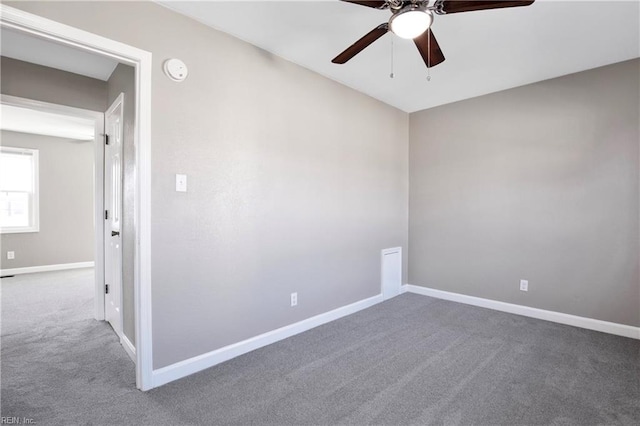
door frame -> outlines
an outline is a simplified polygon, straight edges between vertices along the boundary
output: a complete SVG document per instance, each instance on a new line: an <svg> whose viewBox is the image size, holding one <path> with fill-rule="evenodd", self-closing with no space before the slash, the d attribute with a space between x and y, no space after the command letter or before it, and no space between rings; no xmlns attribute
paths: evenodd
<svg viewBox="0 0 640 426"><path fill-rule="evenodd" d="M135 149L135 176L134 227L135 231L134 280L134 306L136 346L136 386L143 391L153 388L152 323L151 298L151 128L151 104L152 54L144 50L17 9L0 3L0 27L22 32L78 49L111 58L135 68L135 86L136 98L135 109L136 125L134 141Z"/></svg>
<svg viewBox="0 0 640 426"><path fill-rule="evenodd" d="M98 320L105 320L104 270L104 221L103 217L104 205L104 154L103 143L104 123L104 113L90 110L72 107L25 98L0 94L0 104L8 105L40 111L93 120L95 129L93 142L94 150L94 281L94 317Z"/></svg>

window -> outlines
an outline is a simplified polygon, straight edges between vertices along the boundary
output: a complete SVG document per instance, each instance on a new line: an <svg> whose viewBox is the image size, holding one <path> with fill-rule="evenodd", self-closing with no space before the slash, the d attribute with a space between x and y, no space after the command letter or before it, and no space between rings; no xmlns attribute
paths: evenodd
<svg viewBox="0 0 640 426"><path fill-rule="evenodd" d="M39 232L38 192L38 150L21 148L0 147L0 229L3 233Z"/></svg>

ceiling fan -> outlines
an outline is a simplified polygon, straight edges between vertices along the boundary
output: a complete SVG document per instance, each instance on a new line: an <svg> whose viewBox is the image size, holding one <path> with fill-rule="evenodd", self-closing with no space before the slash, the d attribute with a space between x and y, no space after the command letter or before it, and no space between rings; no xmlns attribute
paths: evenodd
<svg viewBox="0 0 640 426"><path fill-rule="evenodd" d="M389 21L380 25L361 38L333 59L332 62L338 64L344 64L389 31L402 38L413 40L427 67L430 68L443 62L445 58L439 45L430 28L434 18L434 14L441 15L482 10L526 6L532 4L534 0L523 1L497 0L490 1L478 0L463 1L455 0L436 0L430 5L430 0L411 0L407 1L395 0L364 1L352 0L340 0L346 2L378 9L389 9L392 15Z"/></svg>

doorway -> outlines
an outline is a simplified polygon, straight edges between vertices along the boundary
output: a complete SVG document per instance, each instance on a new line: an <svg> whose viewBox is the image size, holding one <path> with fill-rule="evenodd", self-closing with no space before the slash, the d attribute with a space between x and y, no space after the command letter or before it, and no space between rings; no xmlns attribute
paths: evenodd
<svg viewBox="0 0 640 426"><path fill-rule="evenodd" d="M9 29L43 39L84 52L112 59L135 68L135 135L134 139L135 153L135 184L132 211L134 218L134 252L131 259L134 270L134 305L136 352L136 386L143 391L153 388L151 316L150 197L150 129L151 107L151 53L69 26L57 23L0 3L0 27ZM101 303L104 307L104 298L95 304Z"/></svg>
<svg viewBox="0 0 640 426"><path fill-rule="evenodd" d="M14 273L28 273L79 268L94 267L94 317L99 320L104 319L104 298L101 294L104 280L102 220L103 200L103 161L104 155L101 142L104 131L104 114L93 111L13 96L0 95L0 103L4 112L10 114L3 114L3 128L9 125L8 129L21 134L29 134L34 133L54 138L65 137L72 138L78 148L91 146L92 158L87 158L84 167L88 167L88 162L91 161L93 189L92 193L84 193L83 198L90 198L81 204L84 209L90 205L93 212L92 231L85 229L82 234L84 240L92 239L91 248L93 255L89 262L76 262L85 258L71 259L75 262L61 261L58 257L53 260L42 259L43 255L39 254L41 266L8 269ZM44 240L60 240L68 238L70 233L77 233L67 228L65 234L48 235ZM36 240L39 249L51 252L59 249L54 245L44 247ZM35 195L34 204L39 207L40 194ZM51 179L53 176L39 176L36 182L41 179ZM31 247L24 247L25 251L33 251ZM74 155L71 151L64 155ZM38 210L37 217L42 216ZM66 161L64 157L58 161ZM88 236L89 231L94 235Z"/></svg>

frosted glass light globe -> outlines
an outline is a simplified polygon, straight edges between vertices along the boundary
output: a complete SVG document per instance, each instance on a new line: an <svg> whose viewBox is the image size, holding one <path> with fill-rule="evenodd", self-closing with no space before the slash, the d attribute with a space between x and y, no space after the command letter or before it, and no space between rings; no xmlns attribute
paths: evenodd
<svg viewBox="0 0 640 426"><path fill-rule="evenodd" d="M390 21L390 26L393 33L402 38L409 39L413 39L421 35L429 28L433 21L433 14L429 11L417 9L406 9L408 10L398 12L397 14L393 15Z"/></svg>

